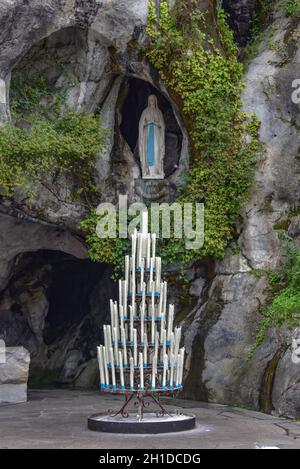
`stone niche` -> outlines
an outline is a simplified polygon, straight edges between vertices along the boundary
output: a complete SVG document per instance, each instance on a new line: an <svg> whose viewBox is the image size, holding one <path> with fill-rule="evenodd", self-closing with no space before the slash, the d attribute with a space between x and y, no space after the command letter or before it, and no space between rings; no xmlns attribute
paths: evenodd
<svg viewBox="0 0 300 469"><path fill-rule="evenodd" d="M183 141L184 137L173 108L169 100L160 91L147 81L131 77L125 77L121 85L119 97L117 121L119 125L115 138L115 151L112 152L113 161L117 166L120 162L113 156L118 155L117 148L122 148L122 141L126 141L127 154L129 153L136 168L135 182L134 187L135 196L143 200L157 201L164 200L172 200L177 185L172 183L180 167L183 147ZM146 180L142 179L142 172L138 145L139 131L139 124L142 113L148 105L148 99L151 94L157 96L158 107L162 112L164 119L166 128L165 135L165 146L164 169L165 178L162 180Z"/></svg>
<svg viewBox="0 0 300 469"><path fill-rule="evenodd" d="M3 353L3 359L0 363L0 403L17 403L26 402L27 398L27 384L29 373L30 356L28 351L23 347L6 347L5 353Z"/></svg>
<svg viewBox="0 0 300 469"><path fill-rule="evenodd" d="M156 95L159 109L162 111L166 127L165 142L166 153L165 151L164 165L165 177L167 178L173 174L178 169L181 153L183 136L170 102L155 88L149 83L143 80L132 78L126 78L123 83L125 97L123 98L123 102L120 109L122 118L120 129L123 136L127 142L139 165L138 142L139 122L143 111L148 105L148 99L150 95Z"/></svg>
<svg viewBox="0 0 300 469"><path fill-rule="evenodd" d="M96 346L102 341L102 325L109 317L109 299L116 296L115 284L111 279L111 269L108 265L94 263L86 259L78 259L62 252L54 251L38 251L33 253L25 253L21 255L7 287L0 296L0 338L4 339L6 345L15 347L8 355L8 384L14 383L13 367L16 366L16 377L22 371L21 381L15 383L21 385L24 392L28 376L29 354L20 346L24 346L30 352L31 360L29 375L29 387L54 386L96 387L98 380L98 372L96 354ZM25 371L25 363L27 363L27 375ZM0 384L2 382L0 366Z"/></svg>

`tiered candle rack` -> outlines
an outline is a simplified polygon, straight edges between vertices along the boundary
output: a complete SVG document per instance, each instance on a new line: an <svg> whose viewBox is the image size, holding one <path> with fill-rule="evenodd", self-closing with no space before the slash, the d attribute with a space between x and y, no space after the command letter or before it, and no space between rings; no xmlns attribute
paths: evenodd
<svg viewBox="0 0 300 469"><path fill-rule="evenodd" d="M149 398L158 406L157 416L170 415L160 402L160 395L170 395L181 390L182 386L184 363L184 348L180 348L181 334L181 328L174 328L174 305L167 306L167 282L161 280L161 258L156 256L156 234L148 234L148 213L143 213L142 229L140 233L135 232L132 237L132 251L131 256L125 256L125 279L119 281L119 302L110 301L111 324L104 326L104 345L98 346L98 357L101 385L101 391L125 395L125 401L119 412L110 412L110 416L128 418L129 414L127 410L130 403L134 401L138 408L138 421L142 421L144 417L144 410L149 404Z"/></svg>

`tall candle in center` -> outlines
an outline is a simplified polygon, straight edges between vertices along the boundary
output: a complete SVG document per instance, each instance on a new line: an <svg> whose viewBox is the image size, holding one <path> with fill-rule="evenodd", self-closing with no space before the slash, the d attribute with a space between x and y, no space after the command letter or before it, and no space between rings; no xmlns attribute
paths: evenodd
<svg viewBox="0 0 300 469"><path fill-rule="evenodd" d="M141 391L144 391L144 370L143 355L141 352L139 355L140 377L140 387Z"/></svg>

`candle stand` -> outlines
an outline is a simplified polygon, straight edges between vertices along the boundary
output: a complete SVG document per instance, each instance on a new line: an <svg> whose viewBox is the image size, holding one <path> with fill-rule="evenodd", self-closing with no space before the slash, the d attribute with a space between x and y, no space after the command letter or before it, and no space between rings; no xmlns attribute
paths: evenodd
<svg viewBox="0 0 300 469"><path fill-rule="evenodd" d="M138 409L137 416L138 421L142 421L144 416L144 410L150 406L151 399L158 409L156 412L157 417L169 415L171 417L171 413L167 410L163 406L160 400L159 392L155 391L142 392L138 391L137 392L125 393L125 401L122 406L120 410L116 412L113 410L109 410L108 412L111 417L116 417L120 415L124 418L128 418L130 413L126 410L131 402L133 401L135 406Z"/></svg>
<svg viewBox="0 0 300 469"><path fill-rule="evenodd" d="M104 393L121 394L126 399L119 410L109 410L108 414L92 415L88 420L88 429L96 431L122 433L162 433L189 430L195 427L195 417L191 415L184 415L179 412L170 412L162 405L161 396L172 396L182 390L185 347L180 348L181 336L181 327L174 327L174 305L167 306L167 283L161 279L161 258L156 256L156 235L148 233L148 213L143 213L142 229L140 233L135 232L132 237L132 256L125 256L125 280L119 280L119 302L110 301L111 324L103 326L104 344L98 347L97 352L99 365L101 389ZM155 412L149 411L151 402L156 406ZM130 412L130 404L134 404L136 411Z"/></svg>

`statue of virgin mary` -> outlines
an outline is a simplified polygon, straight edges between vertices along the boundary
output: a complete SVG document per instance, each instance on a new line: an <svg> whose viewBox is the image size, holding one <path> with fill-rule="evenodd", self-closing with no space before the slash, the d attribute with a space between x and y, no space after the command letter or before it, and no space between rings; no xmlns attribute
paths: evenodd
<svg viewBox="0 0 300 469"><path fill-rule="evenodd" d="M164 179L164 165L163 165L165 153L165 125L163 115L158 107L157 98L155 95L150 95L148 99L148 106L142 114L139 125L139 152L141 161L142 173L143 179Z"/></svg>

